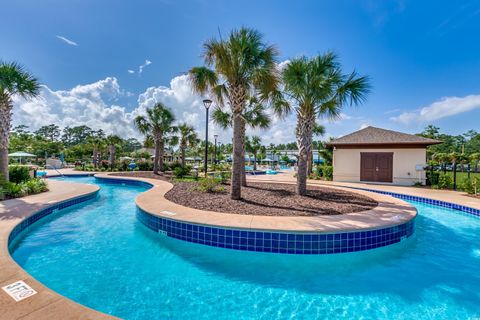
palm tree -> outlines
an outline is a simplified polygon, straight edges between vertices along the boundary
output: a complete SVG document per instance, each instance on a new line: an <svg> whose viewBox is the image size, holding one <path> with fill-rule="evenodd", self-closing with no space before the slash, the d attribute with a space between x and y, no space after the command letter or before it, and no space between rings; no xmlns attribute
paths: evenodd
<svg viewBox="0 0 480 320"><path fill-rule="evenodd" d="M155 149L154 167L153 171L156 175L163 167L163 162L165 143L165 138L170 134L176 131L176 127L173 125L175 118L171 110L162 103L158 102L153 106L155 107L146 109L147 116L137 116L134 121L135 125L140 132L145 135L149 135L153 138Z"/></svg>
<svg viewBox="0 0 480 320"><path fill-rule="evenodd" d="M116 155L116 151L117 147L121 144L123 140L119 136L115 135L110 135L106 137L106 141L108 148L109 156L109 160L111 171L115 167Z"/></svg>
<svg viewBox="0 0 480 320"><path fill-rule="evenodd" d="M20 65L14 62L7 63L0 61L0 175L7 181L9 180L8 163L8 155L9 137L11 128L13 104L12 100L14 96L19 96L23 98L36 98L40 93L40 86L38 81L34 76L29 73Z"/></svg>
<svg viewBox="0 0 480 320"><path fill-rule="evenodd" d="M449 154L445 153L443 153L437 152L439 153L434 153L432 156L433 160L437 161L440 164L444 174L446 174L446 170L447 170L446 166L449 161L450 161L450 157Z"/></svg>
<svg viewBox="0 0 480 320"><path fill-rule="evenodd" d="M254 171L258 170L257 169L257 155L259 151L260 151L262 147L261 142L261 138L258 136L252 136L250 140L247 136L245 143L246 149L247 151L252 153L254 157Z"/></svg>
<svg viewBox="0 0 480 320"><path fill-rule="evenodd" d="M294 110L297 116L296 136L299 154L296 193L300 195L306 195L307 165L308 156L311 151L313 131L317 116L326 116L330 118L338 117L343 106L347 104L357 105L364 101L369 90L368 77L360 77L354 72L347 74L343 74L341 66L335 54L327 53L313 58L302 57L294 59L285 67L282 73L284 85L284 92L288 100L293 101L294 107L284 102L275 104L277 112L284 113Z"/></svg>
<svg viewBox="0 0 480 320"><path fill-rule="evenodd" d="M471 160L474 164L474 172L477 173L478 169L478 165L480 161L480 153L474 153L470 155L470 162Z"/></svg>
<svg viewBox="0 0 480 320"><path fill-rule="evenodd" d="M185 159L186 149L194 147L198 142L198 138L195 129L191 126L190 126L185 123L178 125L178 130L180 135L179 142L179 147L181 151L181 161L182 167L185 167Z"/></svg>
<svg viewBox="0 0 480 320"><path fill-rule="evenodd" d="M269 127L271 122L269 116L266 111L266 106L258 101L257 97L250 97L247 101L245 108L241 116L243 120L244 124L242 127L242 135L245 136L246 125L247 125L254 129L257 128L265 129ZM214 122L224 129L233 126L233 114L227 110L223 110L218 107L214 111L212 116ZM245 166L242 166L242 186L247 186L246 177ZM256 163L255 165L255 171L256 169ZM245 150L243 152L245 155Z"/></svg>
<svg viewBox="0 0 480 320"><path fill-rule="evenodd" d="M271 100L277 92L280 80L276 63L278 53L275 47L264 43L262 35L256 30L245 28L232 31L226 40L209 40L204 43L204 59L206 67L193 67L189 72L190 79L195 92L202 94L210 94L220 108L224 108L228 106L233 118L233 162L231 186L231 198L238 201L241 197L242 173L244 169L244 139L245 123L242 117L247 101L250 97L255 97L262 103Z"/></svg>
<svg viewBox="0 0 480 320"><path fill-rule="evenodd" d="M92 161L94 168L97 168L99 163L100 154L100 150L104 147L105 143L105 139L102 138L97 136L94 136L89 138L89 142L92 147Z"/></svg>

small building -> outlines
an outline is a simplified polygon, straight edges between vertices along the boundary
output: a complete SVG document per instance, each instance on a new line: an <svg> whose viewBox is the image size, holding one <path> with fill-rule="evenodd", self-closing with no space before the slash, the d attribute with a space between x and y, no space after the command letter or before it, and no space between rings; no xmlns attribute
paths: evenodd
<svg viewBox="0 0 480 320"><path fill-rule="evenodd" d="M404 133L369 126L368 127L328 142L327 146L333 148L333 180L345 182L363 182L388 183L402 185L412 185L417 182L425 183L426 150L427 146L441 143L441 141Z"/></svg>

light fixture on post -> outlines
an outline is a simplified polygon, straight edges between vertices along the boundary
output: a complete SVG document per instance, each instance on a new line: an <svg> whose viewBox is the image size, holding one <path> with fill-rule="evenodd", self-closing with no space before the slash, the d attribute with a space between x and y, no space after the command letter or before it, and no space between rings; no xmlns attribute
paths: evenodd
<svg viewBox="0 0 480 320"><path fill-rule="evenodd" d="M212 100L208 99L204 99L203 102L204 105L206 110L206 120L205 139L205 150L204 167L205 177L207 177L208 165L207 167L208 157L208 131L209 113L209 109L212 103Z"/></svg>

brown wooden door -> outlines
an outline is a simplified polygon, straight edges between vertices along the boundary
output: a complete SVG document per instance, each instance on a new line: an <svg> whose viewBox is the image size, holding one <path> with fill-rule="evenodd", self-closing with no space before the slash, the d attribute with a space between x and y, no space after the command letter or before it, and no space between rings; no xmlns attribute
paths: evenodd
<svg viewBox="0 0 480 320"><path fill-rule="evenodd" d="M361 155L360 181L383 182L393 182L393 153L380 152L376 153L370 152L362 152Z"/></svg>

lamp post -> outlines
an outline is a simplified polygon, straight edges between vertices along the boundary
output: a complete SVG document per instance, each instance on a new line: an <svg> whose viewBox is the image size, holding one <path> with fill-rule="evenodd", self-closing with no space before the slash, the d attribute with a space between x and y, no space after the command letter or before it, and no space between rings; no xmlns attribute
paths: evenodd
<svg viewBox="0 0 480 320"><path fill-rule="evenodd" d="M216 133L214 136L214 163L216 166L217 162L217 140L218 136Z"/></svg>
<svg viewBox="0 0 480 320"><path fill-rule="evenodd" d="M208 113L210 105L211 107L212 101L209 99L204 99L203 102L204 105L206 110L206 122L205 141L205 150L204 167L205 177L207 177L207 173L208 167L207 168L208 154L208 122L209 118Z"/></svg>

